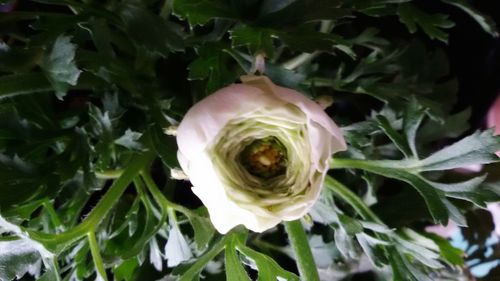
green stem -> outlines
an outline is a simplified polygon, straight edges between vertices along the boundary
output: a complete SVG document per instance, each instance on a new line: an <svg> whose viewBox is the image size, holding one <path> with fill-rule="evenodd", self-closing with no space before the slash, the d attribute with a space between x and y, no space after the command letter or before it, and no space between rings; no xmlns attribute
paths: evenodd
<svg viewBox="0 0 500 281"><path fill-rule="evenodd" d="M118 178L123 174L123 170L105 170L103 171L96 171L95 174L98 179L102 179L106 180L111 179L116 179Z"/></svg>
<svg viewBox="0 0 500 281"><path fill-rule="evenodd" d="M96 239L95 232L93 231L89 231L87 235L88 236L89 244L91 252L97 272L101 276L103 280L108 281L107 275L105 269L100 252L99 246Z"/></svg>
<svg viewBox="0 0 500 281"><path fill-rule="evenodd" d="M82 223L67 231L56 235L48 234L40 232L30 231L30 234L32 238L41 242L53 251L58 252L63 250L72 243L84 237L90 231L96 228L102 220L108 213L141 169L145 167L149 166L154 157L154 153L150 151L140 155L136 155L132 158L122 174L111 186L107 192L91 211Z"/></svg>
<svg viewBox="0 0 500 281"><path fill-rule="evenodd" d="M347 187L341 183L330 176L326 176L324 184L326 188L330 189L335 195L345 201L355 209L363 219L379 223L383 223L361 199Z"/></svg>
<svg viewBox="0 0 500 281"><path fill-rule="evenodd" d="M308 241L305 231L299 219L295 221L284 222L286 231L290 240L290 242L295 254L296 260L300 275L303 281L320 281L319 276L315 262Z"/></svg>

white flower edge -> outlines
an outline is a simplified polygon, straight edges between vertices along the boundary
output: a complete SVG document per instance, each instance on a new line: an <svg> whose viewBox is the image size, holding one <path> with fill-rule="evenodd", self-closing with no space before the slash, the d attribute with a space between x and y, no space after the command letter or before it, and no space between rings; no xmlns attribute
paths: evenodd
<svg viewBox="0 0 500 281"><path fill-rule="evenodd" d="M298 219L308 212L319 196L322 183L328 169L328 160L333 153L347 149L340 129L324 111L321 106L296 91L274 85L266 76L242 76L242 84L233 84L214 93L193 106L187 113L178 128L177 134L178 152L178 159L183 170L188 176L193 186L192 190L200 198L207 208L212 222L216 229L221 233L226 233L235 226L242 224L252 231L261 232L273 227L283 220L288 221ZM228 196L227 188L220 178L208 152L220 132L230 120L256 111L264 107L278 107L286 104L291 104L299 108L305 115L309 139L311 146L311 164L310 189L303 197L292 205L276 213L265 210L259 206L244 205Z"/></svg>

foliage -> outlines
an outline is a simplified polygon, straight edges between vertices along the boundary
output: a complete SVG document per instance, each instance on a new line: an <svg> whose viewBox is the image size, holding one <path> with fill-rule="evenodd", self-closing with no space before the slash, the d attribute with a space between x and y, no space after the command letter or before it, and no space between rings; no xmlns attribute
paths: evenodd
<svg viewBox="0 0 500 281"><path fill-rule="evenodd" d="M466 132L470 111L453 112L458 83L450 76L446 56L437 46L447 41L452 22L446 14L430 11L418 1L402 0L243 0L89 1L67 0L20 1L17 10L0 15L0 280L199 280L202 275L208 280L299 280L298 271L289 259L296 259L281 226L260 235L238 227L223 237L213 229L206 210L191 195L188 183L170 178L170 169L177 168L175 137L164 135L163 129L176 124L193 103L250 71L255 54L266 55L266 73L275 83L300 90L313 98L325 94L335 98L332 117L341 124L350 149L331 161L331 176L327 177L324 191L313 212L303 220L322 279L356 274L360 261L368 258L370 269L381 278L400 280L434 280L463 269L463 254L444 239L422 233L422 225L452 221L466 226L466 211L500 199L499 188L483 174L457 181L455 167L498 162L494 152L500 150L500 140L489 131L477 132L459 140L450 141ZM497 35L493 21L463 0L442 0L471 16L488 34ZM363 24L367 17L372 22L387 20L415 35L396 37L380 27ZM439 40L430 45L427 38Z"/></svg>

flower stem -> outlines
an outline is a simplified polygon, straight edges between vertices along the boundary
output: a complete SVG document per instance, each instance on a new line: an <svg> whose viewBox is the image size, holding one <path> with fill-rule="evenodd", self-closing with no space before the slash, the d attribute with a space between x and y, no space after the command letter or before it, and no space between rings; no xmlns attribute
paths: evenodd
<svg viewBox="0 0 500 281"><path fill-rule="evenodd" d="M299 219L295 221L284 222L286 231L290 240L290 242L295 254L297 264L302 281L320 281L319 276L313 256L308 241L305 231Z"/></svg>
<svg viewBox="0 0 500 281"><path fill-rule="evenodd" d="M363 201L354 193L347 187L341 183L330 176L326 176L325 181L325 187L329 189L338 197L345 201L355 209L363 219L379 223L383 223L381 221Z"/></svg>
<svg viewBox="0 0 500 281"><path fill-rule="evenodd" d="M96 239L95 232L93 231L89 231L87 235L88 236L89 244L94 263L99 276L104 280L106 281L108 280L104 265L102 259L100 252L99 246Z"/></svg>

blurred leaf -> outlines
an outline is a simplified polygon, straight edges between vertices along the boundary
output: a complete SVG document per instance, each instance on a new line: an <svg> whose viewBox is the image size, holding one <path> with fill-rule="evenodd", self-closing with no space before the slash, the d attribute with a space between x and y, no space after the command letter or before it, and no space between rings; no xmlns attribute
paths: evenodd
<svg viewBox="0 0 500 281"><path fill-rule="evenodd" d="M124 261L113 269L114 276L116 281L129 281L133 280L133 277L134 273L139 265L139 264L136 257L129 259Z"/></svg>
<svg viewBox="0 0 500 281"><path fill-rule="evenodd" d="M0 70L7 72L23 72L28 71L35 67L39 63L43 56L43 48L37 47L28 47L22 48L16 47L12 47L0 41Z"/></svg>
<svg viewBox="0 0 500 281"><path fill-rule="evenodd" d="M125 4L121 6L120 5L119 14L123 21L127 30L128 35L137 47L142 48L147 52L155 55L166 56L172 51L182 51L184 48L183 35L181 29L177 24L168 21L156 15L141 7L129 4Z"/></svg>
<svg viewBox="0 0 500 281"><path fill-rule="evenodd" d="M139 141L142 135L141 133L135 132L129 129L125 130L125 134L118 138L119 139L114 140L114 143L120 145L129 149L132 150L140 151L145 149L141 143Z"/></svg>
<svg viewBox="0 0 500 281"><path fill-rule="evenodd" d="M449 241L445 239L440 236L433 234L428 234L425 236L427 236L435 242L439 247L440 251L440 255L447 261L451 264L455 265L459 265L459 266L464 264L463 256L466 254L461 250L452 246Z"/></svg>

